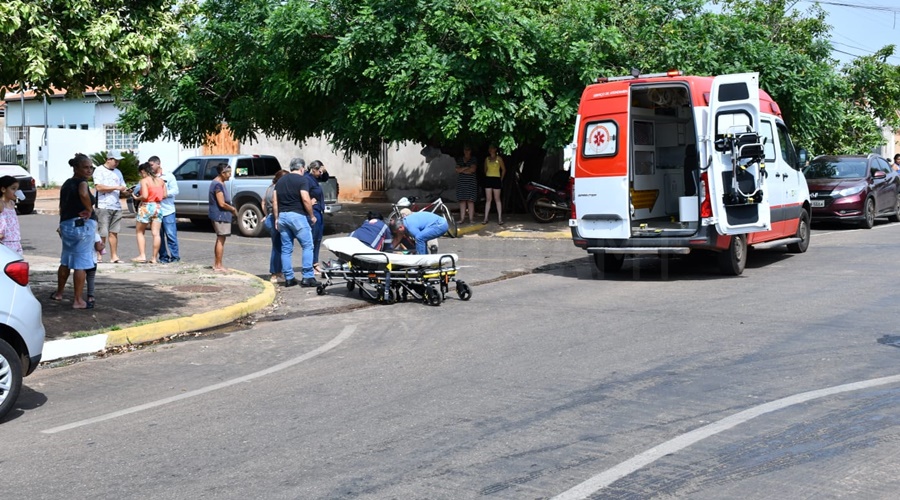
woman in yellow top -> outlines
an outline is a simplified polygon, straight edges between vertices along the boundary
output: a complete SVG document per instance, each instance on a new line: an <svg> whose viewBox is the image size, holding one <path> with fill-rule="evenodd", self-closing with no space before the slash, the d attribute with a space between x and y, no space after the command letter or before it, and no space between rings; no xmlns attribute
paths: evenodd
<svg viewBox="0 0 900 500"><path fill-rule="evenodd" d="M502 180L505 175L506 169L502 158L498 156L497 145L491 144L488 149L489 154L484 163L485 177L484 181L486 201L483 225L487 225L492 198L494 199L498 214L498 224L503 225L502 213L501 192Z"/></svg>

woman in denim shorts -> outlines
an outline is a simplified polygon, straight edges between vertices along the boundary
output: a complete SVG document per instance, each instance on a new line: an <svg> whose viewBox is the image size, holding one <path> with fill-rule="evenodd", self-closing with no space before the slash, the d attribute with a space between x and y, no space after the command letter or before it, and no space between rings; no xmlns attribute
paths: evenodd
<svg viewBox="0 0 900 500"><path fill-rule="evenodd" d="M68 162L74 171L73 177L65 181L60 190L60 217L59 230L62 241L62 249L58 274L58 289L50 298L57 301L61 300L64 287L71 270L74 270L74 290L75 294L72 308L77 309L87 309L88 305L83 296L87 270L94 268L94 236L97 230L97 222L92 218L94 202L87 183L93 172L93 164L89 157L80 153Z"/></svg>

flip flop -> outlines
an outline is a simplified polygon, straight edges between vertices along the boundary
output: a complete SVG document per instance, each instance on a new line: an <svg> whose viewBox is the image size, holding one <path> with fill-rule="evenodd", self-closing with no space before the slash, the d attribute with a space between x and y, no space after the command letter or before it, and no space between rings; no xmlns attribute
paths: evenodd
<svg viewBox="0 0 900 500"><path fill-rule="evenodd" d="M110 263L115 264L120 264L125 262L121 261L123 260L118 259L111 261L110 262Z"/></svg>
<svg viewBox="0 0 900 500"><path fill-rule="evenodd" d="M93 296L88 296L86 303L87 303L86 308L87 309L93 309L95 305L95 300Z"/></svg>
<svg viewBox="0 0 900 500"><path fill-rule="evenodd" d="M142 264L146 264L147 262L146 260L136 259L132 259L131 262L134 263Z"/></svg>
<svg viewBox="0 0 900 500"><path fill-rule="evenodd" d="M60 298L58 298L56 297L57 293L55 292L54 292L50 294L49 299L53 301L61 302L62 300L61 296Z"/></svg>

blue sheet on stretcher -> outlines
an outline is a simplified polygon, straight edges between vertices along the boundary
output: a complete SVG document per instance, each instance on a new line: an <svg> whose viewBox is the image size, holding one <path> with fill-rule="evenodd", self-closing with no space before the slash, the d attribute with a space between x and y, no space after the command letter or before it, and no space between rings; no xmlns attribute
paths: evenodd
<svg viewBox="0 0 900 500"><path fill-rule="evenodd" d="M410 255L380 252L375 250L353 237L340 237L323 240L322 244L330 251L342 259L348 261L352 258L371 263L384 263L386 258L394 268L408 267L413 268L440 268L442 263L445 266L458 264L458 255L450 253L444 253L424 255Z"/></svg>

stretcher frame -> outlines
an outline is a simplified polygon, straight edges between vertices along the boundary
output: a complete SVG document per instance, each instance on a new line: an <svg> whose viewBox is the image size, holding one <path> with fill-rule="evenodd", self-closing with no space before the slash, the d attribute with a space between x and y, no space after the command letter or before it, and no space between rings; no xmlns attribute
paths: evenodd
<svg viewBox="0 0 900 500"><path fill-rule="evenodd" d="M344 283L350 292L357 288L360 297L383 304L392 304L397 302L418 301L427 305L438 306L445 301L450 292L451 283L455 284L455 291L459 299L467 301L472 297L471 287L461 280L457 279L457 258L452 254L443 254L438 257L437 265L421 265L405 266L392 262L389 254L374 251L344 254L331 250L340 260L325 268L322 273L323 281L317 288L317 294L324 295L328 287Z"/></svg>

